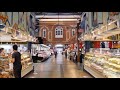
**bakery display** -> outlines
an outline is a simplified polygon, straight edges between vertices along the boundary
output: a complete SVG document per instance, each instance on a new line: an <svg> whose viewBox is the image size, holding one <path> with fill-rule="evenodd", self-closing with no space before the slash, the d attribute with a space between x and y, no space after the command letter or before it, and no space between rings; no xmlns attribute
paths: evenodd
<svg viewBox="0 0 120 90"><path fill-rule="evenodd" d="M0 78L14 78L13 72L10 68L10 64L9 66L10 60L13 58L11 56L13 55L8 55L10 56L0 56ZM21 71L22 75L23 76L26 74L33 69L32 66L33 62L32 64L32 60L30 54L31 53L25 52L21 54L21 58L22 62L21 60L22 66L22 73ZM27 71L26 69L28 68L31 67L31 69ZM25 74L23 73L24 71L25 73Z"/></svg>
<svg viewBox="0 0 120 90"><path fill-rule="evenodd" d="M0 78L13 78L13 74L11 70L9 68L9 59L8 58L0 57Z"/></svg>
<svg viewBox="0 0 120 90"><path fill-rule="evenodd" d="M22 70L24 70L30 66L31 64L32 66L32 62L31 58L30 53L24 52L21 56L22 62L21 60L22 66Z"/></svg>

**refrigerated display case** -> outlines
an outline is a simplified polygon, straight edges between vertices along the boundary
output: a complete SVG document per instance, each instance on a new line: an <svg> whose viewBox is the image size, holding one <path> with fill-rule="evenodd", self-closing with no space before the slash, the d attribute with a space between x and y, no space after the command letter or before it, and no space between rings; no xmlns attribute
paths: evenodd
<svg viewBox="0 0 120 90"><path fill-rule="evenodd" d="M103 74L107 77L110 78L120 78L120 58L118 57L113 57L111 58L110 58L105 62Z"/></svg>
<svg viewBox="0 0 120 90"><path fill-rule="evenodd" d="M98 49L93 49L95 50L91 50L94 52L88 52L85 54L84 63L84 69L89 73L96 78L120 78L120 58L118 50L117 49L117 53L115 49L100 49L102 50Z"/></svg>
<svg viewBox="0 0 120 90"><path fill-rule="evenodd" d="M104 78L103 73L103 66L105 59L105 57L103 56L98 55L96 56L92 53L86 53L84 60L84 69L88 72L93 76L97 78ZM98 58L98 56L99 56L99 57Z"/></svg>
<svg viewBox="0 0 120 90"><path fill-rule="evenodd" d="M35 56L37 60L43 61L47 60L47 57L48 59L51 55L51 51L49 46L42 44L32 44L32 47L31 52L32 50L31 54L34 58ZM36 62L36 61L35 60L35 62Z"/></svg>

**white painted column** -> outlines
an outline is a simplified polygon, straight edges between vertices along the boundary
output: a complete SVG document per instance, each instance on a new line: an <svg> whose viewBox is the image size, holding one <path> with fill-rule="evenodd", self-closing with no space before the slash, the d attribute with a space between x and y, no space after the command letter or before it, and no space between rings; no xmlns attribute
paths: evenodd
<svg viewBox="0 0 120 90"><path fill-rule="evenodd" d="M7 12L8 20L11 26L12 20L12 12Z"/></svg>
<svg viewBox="0 0 120 90"><path fill-rule="evenodd" d="M23 22L25 30L26 28L27 30L26 21L27 23L26 17L26 13L28 12L24 12L24 18L23 16L24 20L24 22Z"/></svg>
<svg viewBox="0 0 120 90"><path fill-rule="evenodd" d="M15 23L18 24L18 12L13 12L13 26Z"/></svg>
<svg viewBox="0 0 120 90"><path fill-rule="evenodd" d="M89 23L88 24L91 29L92 26L92 21L91 17L92 19L91 12L89 12L88 19Z"/></svg>
<svg viewBox="0 0 120 90"><path fill-rule="evenodd" d="M103 12L97 12L97 21L98 23L102 23L103 21L103 15L102 17L103 13L102 15ZM101 24L100 25L101 27Z"/></svg>

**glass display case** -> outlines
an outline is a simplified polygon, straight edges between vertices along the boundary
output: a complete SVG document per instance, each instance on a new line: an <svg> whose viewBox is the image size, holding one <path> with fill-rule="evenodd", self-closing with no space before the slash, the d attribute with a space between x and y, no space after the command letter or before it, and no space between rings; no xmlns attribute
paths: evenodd
<svg viewBox="0 0 120 90"><path fill-rule="evenodd" d="M9 62L10 58L7 57L9 56L0 56L0 78L13 78L13 74L11 70L9 68Z"/></svg>
<svg viewBox="0 0 120 90"><path fill-rule="evenodd" d="M109 59L105 62L104 66L104 70L103 73L106 77L111 78L120 78L120 58L118 57L110 57L112 58L107 58Z"/></svg>
<svg viewBox="0 0 120 90"><path fill-rule="evenodd" d="M12 58L12 54L13 52L12 48L12 44L0 44L0 48L4 48L4 55L0 55L0 78L12 78L13 77L14 79L13 70L11 68L11 63L9 62ZM22 62L21 60L22 65L22 69L21 76L23 77L28 73L33 70L33 63L30 52L29 53L26 46L28 45L24 44L26 45L22 44L19 44L18 46L18 50L21 54L21 58Z"/></svg>
<svg viewBox="0 0 120 90"><path fill-rule="evenodd" d="M21 75L22 77L26 75L28 73L33 70L33 62L31 56L29 52L25 52L21 54L21 56L22 62L21 60L22 66L22 70Z"/></svg>
<svg viewBox="0 0 120 90"><path fill-rule="evenodd" d="M40 61L40 62L43 61L47 60L51 55L51 50L49 46L42 44L32 44L31 51L32 58L33 57L38 58L37 59L37 61L36 60L32 60L35 62ZM35 58L33 58L33 59L34 59Z"/></svg>
<svg viewBox="0 0 120 90"><path fill-rule="evenodd" d="M101 48L103 49L99 48L101 49L91 49L90 52L87 52L84 59L84 69L88 72L93 76L96 78L120 78L120 63L119 50L117 49L107 49L103 48L105 49Z"/></svg>

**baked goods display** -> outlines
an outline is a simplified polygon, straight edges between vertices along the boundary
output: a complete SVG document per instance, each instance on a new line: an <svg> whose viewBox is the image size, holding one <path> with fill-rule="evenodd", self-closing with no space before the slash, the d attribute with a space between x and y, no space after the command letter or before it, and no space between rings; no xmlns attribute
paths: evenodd
<svg viewBox="0 0 120 90"><path fill-rule="evenodd" d="M28 53L23 53L21 56L22 61L23 60L30 57Z"/></svg>
<svg viewBox="0 0 120 90"><path fill-rule="evenodd" d="M3 56L5 57L1 56L0 57L0 78L13 78L14 77L13 72L13 70L10 70L10 68L9 64L12 57L11 58L12 55L8 56ZM32 66L32 61L29 53L27 52L23 52L25 53L21 54L21 58L22 62L21 60L22 66L22 70L24 70L30 66L31 64Z"/></svg>
<svg viewBox="0 0 120 90"><path fill-rule="evenodd" d="M13 78L13 74L11 70L9 70L9 59L8 58L0 57L0 78Z"/></svg>
<svg viewBox="0 0 120 90"><path fill-rule="evenodd" d="M2 50L2 55L0 52L0 78L12 78L13 77L14 79L13 70L13 62L12 55L13 51L12 47L14 43L18 45L18 52L22 53L21 54L21 60L22 68L21 75L22 77L28 73L32 70L33 70L33 68L32 63L33 65L32 60L30 53L28 49L27 42L18 42L20 43L16 42L12 43L13 42L9 43L11 42L5 42L0 44L0 48L4 48Z"/></svg>
<svg viewBox="0 0 120 90"><path fill-rule="evenodd" d="M24 70L30 66L31 64L32 66L32 61L29 53L26 52L21 55L22 62L21 60L22 66L22 70Z"/></svg>

